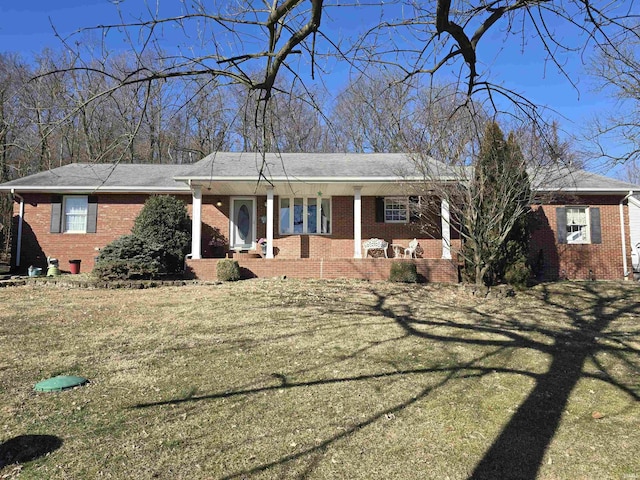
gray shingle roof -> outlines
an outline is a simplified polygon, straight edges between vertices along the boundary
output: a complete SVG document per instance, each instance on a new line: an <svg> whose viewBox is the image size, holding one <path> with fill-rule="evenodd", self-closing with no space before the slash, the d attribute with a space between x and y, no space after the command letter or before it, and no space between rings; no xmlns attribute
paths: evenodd
<svg viewBox="0 0 640 480"><path fill-rule="evenodd" d="M268 153L265 158L266 162L265 176L269 179L325 179L329 180L356 179L363 180L372 179L402 179L408 177L421 177L414 164L406 154L373 153L369 154L339 153L286 153L280 154ZM186 174L183 178L202 179L216 179L231 178L256 179L262 165L262 157L257 153L237 152L216 152L197 162ZM444 176L452 174L442 162L429 159L429 164Z"/></svg>
<svg viewBox="0 0 640 480"><path fill-rule="evenodd" d="M0 190L9 190L13 187L17 190L47 191L56 190L81 191L122 191L166 192L190 191L186 183L174 181L174 177L182 173L186 166L182 165L130 164L89 164L75 163L14 180L0 185Z"/></svg>
<svg viewBox="0 0 640 480"><path fill-rule="evenodd" d="M632 190L636 191L640 190L640 186L583 170L564 168L552 168L544 172L540 172L537 176L537 180L532 181L532 185L539 188L540 190L555 191L565 190L569 191L573 190L597 192L602 191L628 192Z"/></svg>
<svg viewBox="0 0 640 480"><path fill-rule="evenodd" d="M14 188L18 191L80 191L175 192L189 192L186 180L251 181L257 180L262 158L255 153L219 152L208 156L195 164L189 165L123 164L72 164L18 179L0 185L0 191L9 191ZM279 155L267 153L265 176L271 180L334 182L382 182L423 177L406 154L350 154L288 153ZM531 183L541 190L558 190L611 193L625 193L631 190L640 191L640 186L582 170L559 168L549 170L544 177L540 175ZM444 179L452 179L452 170L440 162L428 159L429 166Z"/></svg>

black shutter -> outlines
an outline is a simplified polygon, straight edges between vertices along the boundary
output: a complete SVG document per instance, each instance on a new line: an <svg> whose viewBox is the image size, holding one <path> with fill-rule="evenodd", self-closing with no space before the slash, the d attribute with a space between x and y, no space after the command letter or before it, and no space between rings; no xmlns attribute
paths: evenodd
<svg viewBox="0 0 640 480"><path fill-rule="evenodd" d="M375 219L376 223L384 223L385 219L385 212L384 197L376 197L375 202Z"/></svg>
<svg viewBox="0 0 640 480"><path fill-rule="evenodd" d="M592 244L601 244L602 242L600 211L600 207L589 207L590 217L590 232L591 240L590 238Z"/></svg>
<svg viewBox="0 0 640 480"><path fill-rule="evenodd" d="M50 229L50 233L61 233L62 207L62 196L58 195L53 195L51 198L51 210Z"/></svg>
<svg viewBox="0 0 640 480"><path fill-rule="evenodd" d="M557 242L560 244L567 244L567 224L566 211L565 207L556 207L557 232Z"/></svg>
<svg viewBox="0 0 640 480"><path fill-rule="evenodd" d="M419 204L419 196L409 196L409 217L410 223L415 223L419 222L420 217Z"/></svg>
<svg viewBox="0 0 640 480"><path fill-rule="evenodd" d="M87 220L87 224L86 231L88 233L96 233L97 223L97 216L98 196L89 196L88 199Z"/></svg>

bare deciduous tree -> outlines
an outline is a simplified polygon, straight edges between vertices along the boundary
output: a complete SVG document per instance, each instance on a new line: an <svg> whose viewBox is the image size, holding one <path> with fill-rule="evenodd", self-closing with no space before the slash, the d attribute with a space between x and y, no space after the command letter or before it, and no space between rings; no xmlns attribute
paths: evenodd
<svg viewBox="0 0 640 480"><path fill-rule="evenodd" d="M175 153L174 163L187 163L202 158L212 152L231 149L231 125L234 120L235 104L232 98L224 95L224 90L220 88L216 81L203 78L195 78L185 84L181 99L176 99L171 123L183 132L179 135L175 134L168 151ZM177 107L178 103L185 106Z"/></svg>
<svg viewBox="0 0 640 480"><path fill-rule="evenodd" d="M493 79L487 66L497 53L485 54L482 49L490 32L493 45L502 38L505 43L519 42L525 58L531 52L546 52L548 63L563 74L572 85L577 86L575 75L564 67L566 58L591 48L619 44L623 39L640 37L635 25L633 7L615 2L573 0L565 2L538 0L483 1L467 0L455 4L450 0L430 2L398 1L347 5L317 1L287 0L234 2L197 0L193 2L180 2L179 9L171 11L171 5L160 1L137 20L130 22L131 15L121 12L121 23L84 29L80 33L100 31L102 39L115 31L129 41L136 60L131 70L117 75L105 71L115 83L106 93L122 85L197 76L223 84L242 84L247 93L256 92L255 106L263 110L255 118L264 116L268 103L278 89L276 78L283 75L291 80L308 82L321 76L337 61L347 62L355 72L370 74L370 69L391 68L402 73L399 81L440 74L443 82L452 82L465 100L473 96L495 111L510 110L512 114L528 116L532 121L541 121L535 106L511 86L503 86L499 79ZM329 22L356 15L365 10L379 15L368 15L361 29L339 38ZM169 51L163 50L163 30L171 27L184 33L184 40ZM66 46L73 48L72 39L66 39ZM92 68L88 65L73 68Z"/></svg>
<svg viewBox="0 0 640 480"><path fill-rule="evenodd" d="M387 73L376 73L369 76L361 76L351 83L337 96L336 103L332 113L332 124L335 130L336 142L343 151L366 152L402 152L406 150L413 126L411 118L416 100L417 92L409 82L403 83L400 76Z"/></svg>
<svg viewBox="0 0 640 480"><path fill-rule="evenodd" d="M328 128L322 112L321 99L316 93L294 85L287 85L285 79L278 79L277 88L269 102L263 105L259 92L248 90L243 86L235 87L234 98L238 109L238 113L234 123L234 132L240 143L240 150L247 151L300 152L318 152L335 150L328 138Z"/></svg>
<svg viewBox="0 0 640 480"><path fill-rule="evenodd" d="M605 45L599 50L592 63L591 71L597 80L602 91L608 93L616 103L612 110L594 119L589 136L596 155L609 159L613 164L624 163L628 164L627 172L630 180L638 181L637 165L640 160L640 38L625 39L623 41L617 40L610 45Z"/></svg>

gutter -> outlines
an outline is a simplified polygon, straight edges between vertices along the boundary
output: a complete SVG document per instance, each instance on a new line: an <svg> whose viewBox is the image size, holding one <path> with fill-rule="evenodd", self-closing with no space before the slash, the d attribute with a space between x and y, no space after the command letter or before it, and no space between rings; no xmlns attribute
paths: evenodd
<svg viewBox="0 0 640 480"><path fill-rule="evenodd" d="M20 201L20 205L19 214L17 235L16 254L16 259L15 266L20 267L21 252L22 238L23 227L24 207L24 199L22 196L15 192L15 189L11 189L11 193L14 198L18 198Z"/></svg>
<svg viewBox="0 0 640 480"><path fill-rule="evenodd" d="M633 190L630 190L626 196L619 202L619 207L620 219L621 231L623 262L623 278L626 280L629 274L627 260L626 237L625 232L624 215L623 204L627 199L633 195Z"/></svg>
<svg viewBox="0 0 640 480"><path fill-rule="evenodd" d="M568 193L573 194L596 195L617 195L629 192L628 188L579 188L575 187L567 188L560 188L545 188L535 189L533 188L531 189L537 193Z"/></svg>
<svg viewBox="0 0 640 480"><path fill-rule="evenodd" d="M312 177L289 175L291 176L278 176L266 177L269 182L279 182L294 183L298 182L305 183L377 183L400 182L420 182L424 181L424 177L400 177L396 176L364 177ZM212 176L192 176L194 177L178 176L172 178L176 181L187 182L254 182L261 180L257 175L253 176L239 176L218 177ZM454 179L448 178L443 178L439 181L454 181Z"/></svg>
<svg viewBox="0 0 640 480"><path fill-rule="evenodd" d="M39 186L35 185L31 186L28 185L24 186L19 186L21 191L34 193L45 192L61 192L73 194L89 194L97 192L106 193L152 193L175 194L182 194L189 193L189 189L178 186L174 187L151 187L147 186L139 187L132 187L126 186L122 187L112 186L105 187L101 186L92 186L88 185L82 186ZM16 188L4 188L0 187L0 192L4 191L13 192Z"/></svg>

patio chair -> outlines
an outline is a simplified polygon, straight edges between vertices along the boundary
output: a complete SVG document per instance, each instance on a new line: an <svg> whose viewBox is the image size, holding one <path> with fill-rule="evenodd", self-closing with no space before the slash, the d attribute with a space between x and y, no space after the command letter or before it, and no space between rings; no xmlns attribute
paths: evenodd
<svg viewBox="0 0 640 480"><path fill-rule="evenodd" d="M408 255L410 259L411 258L418 258L417 249L418 251L418 240L419 239L415 238L409 242L409 246L407 247L398 243L392 243L390 248L393 248L393 257L399 258L401 254L403 258L407 258Z"/></svg>
<svg viewBox="0 0 640 480"><path fill-rule="evenodd" d="M417 258L417 253L416 253L418 245L418 241L415 237L409 244L407 248L402 245L398 244L393 244L391 245L393 249L395 257L400 257L401 254L405 258Z"/></svg>
<svg viewBox="0 0 640 480"><path fill-rule="evenodd" d="M404 253L405 259L408 255L409 257L410 258L417 258L417 249L419 245L418 241L415 237L409 244L409 246L405 249Z"/></svg>

